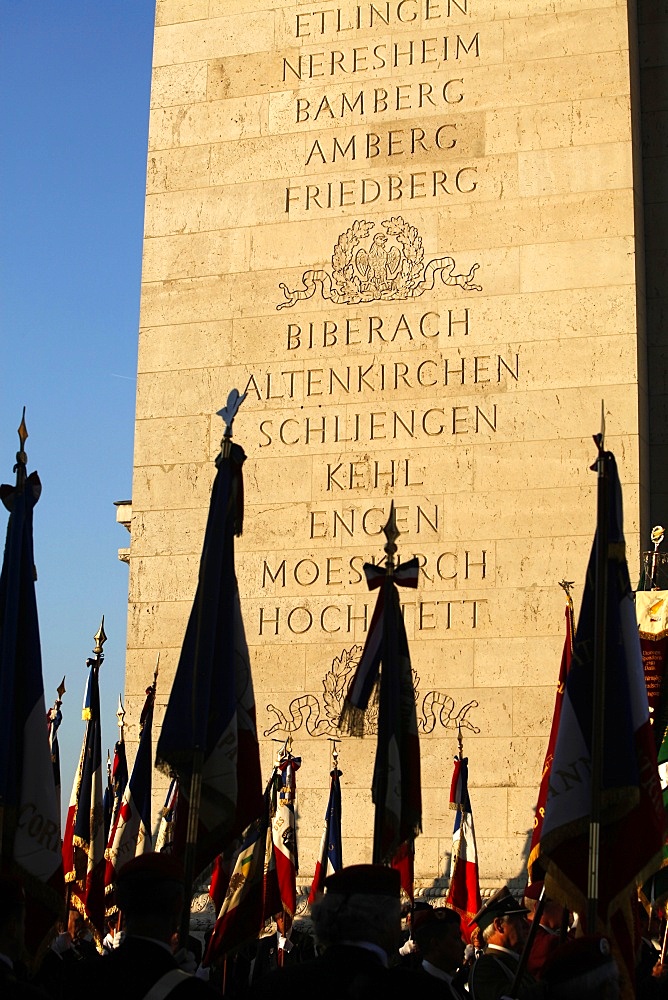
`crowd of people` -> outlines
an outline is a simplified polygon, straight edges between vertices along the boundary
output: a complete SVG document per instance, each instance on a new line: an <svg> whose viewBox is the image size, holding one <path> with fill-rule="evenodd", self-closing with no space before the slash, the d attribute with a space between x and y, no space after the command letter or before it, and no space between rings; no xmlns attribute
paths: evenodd
<svg viewBox="0 0 668 1000"><path fill-rule="evenodd" d="M374 1000L377 994L450 1000L497 1000L508 996L524 1000L613 1000L620 995L620 971L608 939L598 936L577 936L572 915L541 893L541 884L533 883L520 901L505 886L489 897L467 927L456 911L420 900L402 910L399 872L381 865L357 865L343 868L326 879L324 894L313 904L309 918L294 923L291 946L277 969L276 934L264 938L212 968L202 967L198 941L191 938L187 949L177 949L178 933L183 905L183 873L178 862L167 854L148 854L135 858L120 871L116 888L117 915L111 922L103 954L99 954L80 915L75 910L32 970L25 963L25 893L18 879L0 877L0 997L36 1000L87 997L96 1000L203 1000L214 995L264 1000L314 996L319 1000ZM645 917L636 971L636 1000L657 1000L668 995L668 965L662 964L657 946L658 929Z"/></svg>

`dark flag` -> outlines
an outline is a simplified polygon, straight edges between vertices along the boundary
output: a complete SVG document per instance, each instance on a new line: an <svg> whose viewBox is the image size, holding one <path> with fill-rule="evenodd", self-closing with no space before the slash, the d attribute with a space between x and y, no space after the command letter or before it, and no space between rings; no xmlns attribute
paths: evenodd
<svg viewBox="0 0 668 1000"><path fill-rule="evenodd" d="M341 797L340 778L343 774L338 768L335 761L334 769L330 773L330 792L326 811L324 828L314 875L308 899L309 905L314 902L318 894L324 892L324 883L327 876L342 867L341 808Z"/></svg>
<svg viewBox="0 0 668 1000"><path fill-rule="evenodd" d="M105 786L103 797L103 811L104 833L105 843L108 843L109 836L111 831L111 826L113 806L112 767L109 751L107 751L107 782Z"/></svg>
<svg viewBox="0 0 668 1000"><path fill-rule="evenodd" d="M540 851L540 843L546 804L550 785L550 778L567 678L571 663L573 647L573 602L567 590L567 605L565 610L566 622L566 633L561 662L551 728L541 779L535 813L528 862L529 881L542 880L543 874L538 865L535 874L533 868Z"/></svg>
<svg viewBox="0 0 668 1000"><path fill-rule="evenodd" d="M26 941L31 957L36 954L53 924L63 911L63 875L60 848L60 823L47 726L36 597L33 545L33 511L42 489L37 473L27 474L24 448L27 432L23 419L19 430L20 450L17 454L15 486L1 485L0 498L10 513L0 581L0 701L3 717L0 733L0 846L2 873L19 876L25 888L27 900Z"/></svg>
<svg viewBox="0 0 668 1000"><path fill-rule="evenodd" d="M546 873L546 893L581 915L588 933L607 932L617 944L618 963L622 970L624 996L632 996L624 940L631 938L627 918L636 887L660 862L664 828L664 816L635 613L626 561L622 522L621 488L613 455L599 447L599 494L610 499L602 505L589 564L556 741L538 859ZM605 640L603 720L596 732L593 723L595 650L601 651L601 640ZM597 887L591 875L589 847L591 832L598 832L597 872ZM600 794L600 820L597 831L590 831L593 793ZM601 782L594 787L590 774L600 746ZM595 632L595 613L603 615L606 625L605 635ZM596 590L596 555L607 587ZM585 917L596 902L596 927ZM597 542L608 537L599 554Z"/></svg>
<svg viewBox="0 0 668 1000"><path fill-rule="evenodd" d="M62 698L65 692L65 676L57 689L58 695L53 707L47 713L47 726L56 794L56 799L58 820L60 826L61 800L61 779L58 731L62 722Z"/></svg>
<svg viewBox="0 0 668 1000"><path fill-rule="evenodd" d="M103 617L100 629L95 637L94 657L86 661L90 670L87 701L88 718L78 770L75 780L63 845L63 858L65 865L65 877L69 890L70 905L83 915L98 946L104 937L104 919L105 913L104 890L105 859L102 762L99 685L99 670L104 658L102 650L106 638Z"/></svg>
<svg viewBox="0 0 668 1000"><path fill-rule="evenodd" d="M362 736L364 732L364 715L373 695L378 701L378 739L372 786L372 797L375 807L373 863L391 864L404 843L413 841L421 829L420 757L414 687L406 633L396 584L417 588L420 563L416 558L394 567L395 541L398 536L393 503L390 518L384 529L388 542L385 547L388 559L386 569L366 563L364 569L369 589L380 588L364 649L344 703L339 726L353 735Z"/></svg>
<svg viewBox="0 0 668 1000"><path fill-rule="evenodd" d="M153 760L152 751L152 725L156 688L156 679L146 691L146 698L140 719L140 735L138 748L131 776L124 791L122 802L109 838L105 854L106 861L105 884L107 895L113 894L115 882L119 872L126 863L138 855L152 851L151 805Z"/></svg>
<svg viewBox="0 0 668 1000"><path fill-rule="evenodd" d="M119 696L117 715L119 731L119 739L115 744L111 775L111 796L112 800L111 807L110 823L105 842L107 843L111 831L114 827L128 781L128 768L124 735L124 725L125 713L120 694Z"/></svg>
<svg viewBox="0 0 668 1000"><path fill-rule="evenodd" d="M240 446L232 443L229 434L237 402L231 397L225 410L219 411L229 426L218 458L202 552L197 589L157 747L156 764L162 771L179 780L179 814L190 799L193 775L201 774L201 798L197 816L197 829L194 876L203 870L260 814L262 807L262 788L251 673L234 564L234 536L241 534L243 514L242 466L246 456ZM185 850L176 842L175 852Z"/></svg>

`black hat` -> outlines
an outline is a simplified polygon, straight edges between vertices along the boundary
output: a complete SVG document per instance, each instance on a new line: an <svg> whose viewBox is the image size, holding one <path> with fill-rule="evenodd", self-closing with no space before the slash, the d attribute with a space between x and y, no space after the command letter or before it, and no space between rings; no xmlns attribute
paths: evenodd
<svg viewBox="0 0 668 1000"><path fill-rule="evenodd" d="M327 894L351 895L359 893L370 895L382 895L392 897L398 900L400 896L401 880L399 871L382 865L360 864L345 867L334 873L325 880L325 887Z"/></svg>
<svg viewBox="0 0 668 1000"><path fill-rule="evenodd" d="M179 861L171 855L150 852L138 856L125 864L119 872L116 881L116 900L120 909L132 913L153 913L169 906L183 895L183 869Z"/></svg>
<svg viewBox="0 0 668 1000"><path fill-rule="evenodd" d="M494 919L517 915L523 915L528 912L527 908L522 906L512 895L508 887L504 886L485 902L471 922L479 927L481 931L493 923Z"/></svg>
<svg viewBox="0 0 668 1000"><path fill-rule="evenodd" d="M431 908L426 911L421 911L415 914L412 929L412 935L419 945L446 932L449 927L455 925L461 931L461 918L458 912L446 907Z"/></svg>

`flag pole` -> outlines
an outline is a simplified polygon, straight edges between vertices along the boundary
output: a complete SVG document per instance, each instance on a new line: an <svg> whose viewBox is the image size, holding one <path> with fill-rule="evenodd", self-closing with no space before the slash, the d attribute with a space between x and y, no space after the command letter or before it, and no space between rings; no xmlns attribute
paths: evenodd
<svg viewBox="0 0 668 1000"><path fill-rule="evenodd" d="M522 979L525 973L530 955L541 921L546 901L545 892L545 886L543 885L539 896L531 925L518 963L513 981L508 995L513 998L518 996L518 990Z"/></svg>
<svg viewBox="0 0 668 1000"><path fill-rule="evenodd" d="M593 668L593 692L591 750L591 784L587 897L587 934L595 934L598 911L601 796L601 783L603 764L603 740L605 689L606 632L607 620L609 495L606 456L604 448L605 428L604 406L602 401L601 420L601 432L596 438L598 453L596 464L597 480L597 515L595 581L595 602Z"/></svg>

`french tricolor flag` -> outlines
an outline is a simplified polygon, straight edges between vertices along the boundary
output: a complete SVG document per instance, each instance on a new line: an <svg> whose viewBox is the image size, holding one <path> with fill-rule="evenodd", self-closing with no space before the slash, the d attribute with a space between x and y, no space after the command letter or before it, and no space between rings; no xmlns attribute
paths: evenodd
<svg viewBox="0 0 668 1000"><path fill-rule="evenodd" d="M450 797L450 807L456 810L454 827L450 879L446 905L459 913L462 918L462 926L465 933L470 922L481 906L477 852L473 820L468 788L468 759L460 754L455 757Z"/></svg>
<svg viewBox="0 0 668 1000"><path fill-rule="evenodd" d="M331 780L329 798L325 818L325 823L313 880L308 900L309 905L314 902L318 894L324 892L324 883L328 875L342 868L341 808L341 792L339 778L343 773L335 767L330 773Z"/></svg>

